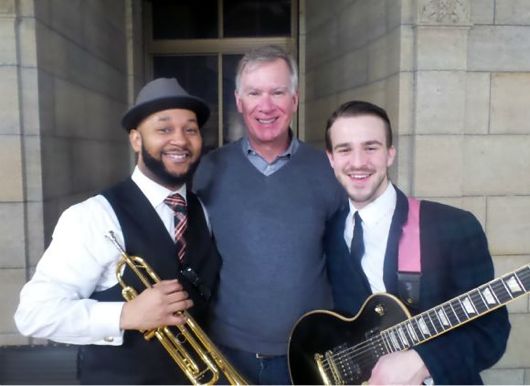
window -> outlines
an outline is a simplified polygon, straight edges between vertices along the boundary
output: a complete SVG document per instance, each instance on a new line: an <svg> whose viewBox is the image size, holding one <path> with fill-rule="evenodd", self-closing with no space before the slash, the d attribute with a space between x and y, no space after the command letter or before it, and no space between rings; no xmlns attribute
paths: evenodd
<svg viewBox="0 0 530 386"><path fill-rule="evenodd" d="M289 0L145 0L144 5L144 15L147 79L159 77L176 77L187 91L202 98L209 104L212 114L203 131L204 146L206 151L236 140L242 136L244 128L234 102L235 72L238 61L244 52L259 45L275 44L283 47L296 56L297 22L297 1Z"/></svg>

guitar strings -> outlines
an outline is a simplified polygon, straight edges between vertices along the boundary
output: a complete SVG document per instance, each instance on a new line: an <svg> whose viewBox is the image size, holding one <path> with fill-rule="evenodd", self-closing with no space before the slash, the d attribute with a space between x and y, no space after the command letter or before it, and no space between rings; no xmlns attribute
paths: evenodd
<svg viewBox="0 0 530 386"><path fill-rule="evenodd" d="M349 368L352 360L356 360L355 362L361 367L366 367L366 365L374 361L377 357L368 354L372 354L373 350L374 344L381 344L382 340L382 336L375 336L357 345L340 351L331 356L332 360L344 369L345 368ZM329 370L331 366L326 358L323 362L324 369Z"/></svg>
<svg viewBox="0 0 530 386"><path fill-rule="evenodd" d="M353 360L357 364L362 367L378 359L382 355L377 355L376 347L381 347L382 354L404 350L412 346L407 339L407 345L402 343L402 347L395 348L392 344L390 337L387 337L388 345L384 344L385 340L383 334L392 334L399 335L397 331L400 327L406 330L405 323L417 320L428 315L427 311L389 328L378 335L370 338L356 345L341 350L331 355L332 360L342 366L342 368L349 367ZM416 340L421 341L438 333L432 333L425 338L426 334L422 332L420 328L416 330L413 325L414 331L419 338L419 332L422 338ZM460 312L452 311L461 320L465 320L469 318L464 312ZM323 359L323 367L327 370L331 369L328 359ZM408 339L414 341L414 339L407 330ZM445 303L429 311L439 308L447 304ZM436 329L432 320L431 325Z"/></svg>
<svg viewBox="0 0 530 386"><path fill-rule="evenodd" d="M449 309L457 320L457 324L464 322L472 317L466 310L462 302L468 296L473 301L472 295L479 295L479 299L482 299L479 291L491 285L500 284L497 280L478 287L476 290L450 300L432 309L419 314L396 325L389 328L378 335L374 336L359 344L341 350L331 355L331 359L336 362L344 368L350 366L352 360L359 359L356 363L361 367L379 358L376 351L376 347L382 347L381 351L383 355L391 352L401 351L429 338L438 335L453 326L452 322L447 313ZM530 278L530 271L526 268L521 270L516 275L523 285L523 292L528 292L529 288L525 288ZM429 314L433 313L437 320L438 318L437 311L442 311L451 327L446 327L438 320L437 321L441 331L437 331L436 326ZM390 333L398 337L402 347L397 347L391 342ZM420 326L414 325L413 321L417 323L421 319L425 324L429 334L425 333ZM489 304L482 300L488 311L492 308L505 302L496 301L496 305ZM323 359L323 366L325 370L330 370L331 366L328 359ZM418 339L415 339L406 327L406 323L410 323L412 330ZM403 329L405 336L404 341L400 336L398 331L399 327ZM430 329L424 317L427 317L435 332L431 333ZM451 302L458 301L459 307L454 308ZM485 312L472 312L476 315L481 315ZM388 344L385 343L385 338L383 334L387 335ZM442 307L448 306L447 310ZM495 292L494 288L490 288Z"/></svg>
<svg viewBox="0 0 530 386"><path fill-rule="evenodd" d="M428 314L436 310L443 310L442 306L449 306L451 301L457 300L461 302L460 298L457 297L430 310L415 316L387 329L379 335L372 337L361 343L341 350L332 354L331 358L335 362L339 363L343 367L350 367L352 360L361 366L365 365L371 361L372 362L379 357L374 350L377 344L383 347L384 340L383 333L388 335L393 334L399 336L397 330L402 327L407 333L408 338L415 343L412 345L407 341L407 345L402 343L402 347L395 347L392 343L390 337L387 337L388 343L387 353L401 351L417 344L406 328L405 323L414 321L416 322L422 318L427 317L435 332L431 334L430 327L426 326L429 334L424 333L420 327L415 328L412 323L412 328L418 337L417 342L425 340L433 336L440 334L440 332L436 331L436 327ZM452 312L457 318L459 322L457 324L467 320L471 317L465 312L464 308L460 303L461 309L457 310L451 308ZM329 370L331 366L326 358L323 364L325 369ZM440 327L445 331L443 325L439 323Z"/></svg>

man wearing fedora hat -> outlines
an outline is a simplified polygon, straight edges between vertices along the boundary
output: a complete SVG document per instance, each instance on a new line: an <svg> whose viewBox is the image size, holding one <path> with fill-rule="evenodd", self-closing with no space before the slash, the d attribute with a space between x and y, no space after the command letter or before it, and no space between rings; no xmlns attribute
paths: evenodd
<svg viewBox="0 0 530 386"><path fill-rule="evenodd" d="M209 118L209 108L203 100L187 93L175 79L160 78L148 83L139 93L135 103L123 116L122 125L128 131L130 143L137 156L137 164L130 178L99 194L69 208L62 214L55 229L51 243L38 264L34 276L22 289L15 319L18 328L23 335L80 345L79 360L80 382L91 384L171 384L188 383L187 379L158 342L147 342L141 332L166 325L171 326L184 323L184 319L178 312L188 309L199 322L206 320L209 299L217 281L220 259L210 233L206 214L201 202L186 186L198 163L202 147L201 127ZM148 289L138 283L137 277L126 267L121 274L124 282L134 287L140 294L128 302L124 301L116 273L117 264L121 256L120 251L108 238L110 231L129 256L141 256L162 279Z"/></svg>

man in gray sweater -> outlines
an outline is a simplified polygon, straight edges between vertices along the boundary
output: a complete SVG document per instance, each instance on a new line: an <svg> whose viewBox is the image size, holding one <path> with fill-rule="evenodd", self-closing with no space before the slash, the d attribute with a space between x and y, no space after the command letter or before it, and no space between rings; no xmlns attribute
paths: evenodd
<svg viewBox="0 0 530 386"><path fill-rule="evenodd" d="M330 290L326 275L323 253L323 237L326 223L339 208L345 197L344 191L336 181L324 153L303 143L293 136L289 125L298 105L297 81L297 68L292 58L278 47L268 46L256 49L246 54L239 63L236 79L236 103L245 123L246 135L241 139L210 153L203 158L195 175L194 188L206 206L209 213L213 232L223 261L220 276L220 287L215 301L210 333L212 338L247 379L255 384L290 384L286 355L289 334L293 325L302 314L315 308L332 308Z"/></svg>

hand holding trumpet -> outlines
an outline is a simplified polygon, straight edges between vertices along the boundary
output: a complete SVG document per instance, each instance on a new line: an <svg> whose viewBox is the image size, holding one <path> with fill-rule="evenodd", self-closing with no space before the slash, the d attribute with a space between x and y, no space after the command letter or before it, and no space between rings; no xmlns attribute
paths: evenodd
<svg viewBox="0 0 530 386"><path fill-rule="evenodd" d="M193 302L178 280L163 280L142 291L138 296L124 304L120 319L120 329L129 330L133 329L142 331L154 329L163 326L174 326L183 324L187 321L180 312L188 309L193 306Z"/></svg>
<svg viewBox="0 0 530 386"><path fill-rule="evenodd" d="M122 295L127 301L123 306L120 318L120 328L125 329L134 329L143 332L145 339L150 340L155 336L193 385L208 385L217 384L222 375L230 385L239 385L248 384L245 380L226 359L186 310L193 306L193 302L178 280L162 280L145 260L137 256L131 256L126 253L119 243L114 233L110 231L106 236L117 247L121 255L116 267L116 275L119 283L122 288ZM144 285L144 289L140 294L123 280L123 271L127 266ZM170 330L169 326L177 326L175 333Z"/></svg>

